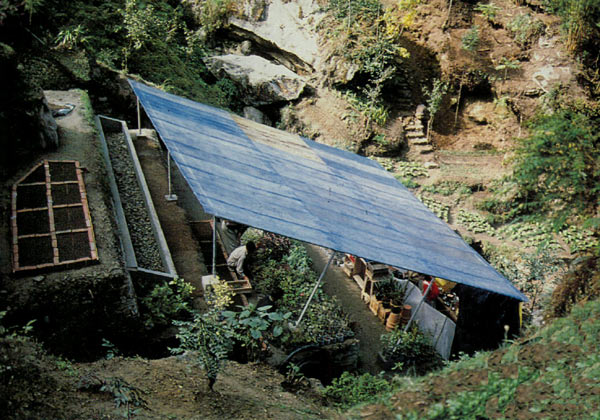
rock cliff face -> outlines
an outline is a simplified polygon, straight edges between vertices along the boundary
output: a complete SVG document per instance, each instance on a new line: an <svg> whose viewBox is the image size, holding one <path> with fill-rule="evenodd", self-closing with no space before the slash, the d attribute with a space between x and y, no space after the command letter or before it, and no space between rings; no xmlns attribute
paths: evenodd
<svg viewBox="0 0 600 420"><path fill-rule="evenodd" d="M13 165L18 162L17 156L33 153L40 150L52 149L58 147L58 139L57 126L42 92L41 88L28 85L22 75L14 49L0 42L0 76L4 83L3 92L0 96L0 146L3 151L0 155L0 179L6 177L15 169Z"/></svg>

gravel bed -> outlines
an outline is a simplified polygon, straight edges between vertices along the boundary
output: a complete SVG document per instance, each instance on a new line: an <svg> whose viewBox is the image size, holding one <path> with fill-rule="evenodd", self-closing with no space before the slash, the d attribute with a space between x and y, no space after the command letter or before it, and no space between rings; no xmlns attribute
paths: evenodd
<svg viewBox="0 0 600 420"><path fill-rule="evenodd" d="M110 157L125 216L135 253L138 266L142 268L165 272L162 262L158 246L155 239L152 227L145 204L144 198L139 186L128 150L125 137L122 133L109 133L106 137Z"/></svg>

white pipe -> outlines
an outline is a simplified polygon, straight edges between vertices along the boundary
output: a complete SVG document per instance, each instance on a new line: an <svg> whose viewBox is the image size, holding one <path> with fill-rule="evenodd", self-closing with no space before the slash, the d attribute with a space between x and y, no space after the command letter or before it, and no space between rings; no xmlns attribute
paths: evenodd
<svg viewBox="0 0 600 420"><path fill-rule="evenodd" d="M297 328L300 323L313 297L319 285L331 263L333 260L336 253L337 252L333 251L331 257L322 271L320 276L315 285L302 311L295 325Z"/></svg>
<svg viewBox="0 0 600 420"><path fill-rule="evenodd" d="M212 272L213 278L216 274L216 218L213 214L213 243L212 268Z"/></svg>
<svg viewBox="0 0 600 420"><path fill-rule="evenodd" d="M141 118L140 107L140 103L139 98L136 98L137 108L137 115L138 131L138 135L141 136Z"/></svg>

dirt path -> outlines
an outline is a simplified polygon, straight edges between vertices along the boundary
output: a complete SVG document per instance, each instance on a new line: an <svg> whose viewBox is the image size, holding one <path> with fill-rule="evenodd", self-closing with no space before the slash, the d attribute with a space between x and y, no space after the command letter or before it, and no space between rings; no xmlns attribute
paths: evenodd
<svg viewBox="0 0 600 420"><path fill-rule="evenodd" d="M177 201L166 201L165 196L169 193L167 171L164 153L161 149L158 141L154 138L151 130L143 130L143 136L137 137L136 131L132 131L132 137L147 181L148 187L175 265L178 275L192 284L195 288L197 296L202 296L201 278L208 273L199 245L195 239L188 222L189 218L204 218L208 217L195 206L189 205L191 193L184 188L177 172L173 171L172 193L177 194ZM194 209L200 214L188 215ZM199 301L198 306L202 306Z"/></svg>
<svg viewBox="0 0 600 420"><path fill-rule="evenodd" d="M358 285L346 276L339 266L331 264L323 280L323 288L326 293L337 298L341 304L345 312L349 314L355 328L356 337L360 342L360 360L359 371L374 374L380 373L381 369L377 362L377 352L379 348L380 336L386 332L383 325L370 311L366 305L362 302ZM325 250L315 245L306 244L306 248L309 255L312 259L317 272L321 273L329 258Z"/></svg>

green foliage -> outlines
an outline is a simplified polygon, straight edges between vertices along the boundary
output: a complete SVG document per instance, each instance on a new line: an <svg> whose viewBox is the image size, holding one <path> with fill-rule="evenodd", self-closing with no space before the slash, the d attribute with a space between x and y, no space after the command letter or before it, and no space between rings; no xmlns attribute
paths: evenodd
<svg viewBox="0 0 600 420"><path fill-rule="evenodd" d="M445 196L450 196L456 193L460 195L471 195L472 193L471 189L463 182L446 180L442 180L430 185L424 186L422 190L429 193L438 194Z"/></svg>
<svg viewBox="0 0 600 420"><path fill-rule="evenodd" d="M159 283L146 295L140 298L142 316L144 323L147 328L152 328L156 326L166 326L170 324L173 319L185 317L189 316L192 308L193 292L194 289L192 285L181 278L177 277L168 282L164 281Z"/></svg>
<svg viewBox="0 0 600 420"><path fill-rule="evenodd" d="M515 183L516 189L511 205L513 215L522 214L535 214L541 217L550 216L558 227L562 226L569 216L579 213L595 214L600 196L600 152L598 124L584 114L569 110L559 110L550 115L539 116L529 124L531 135L520 142L516 150L511 181Z"/></svg>
<svg viewBox="0 0 600 420"><path fill-rule="evenodd" d="M523 383L535 381L540 375L536 370L528 368L523 368L519 367L516 379L511 377L504 378L495 372L490 372L486 383L472 391L466 391L460 392L443 403L436 404L429 409L426 418L431 419L442 418L451 420L483 418L487 418L486 409L493 398L497 400L492 404L496 405L497 410L503 413L509 404L513 402L518 388Z"/></svg>
<svg viewBox="0 0 600 420"><path fill-rule="evenodd" d="M521 14L515 17L507 26L512 35L515 40L521 47L526 48L540 35L544 32L545 28L543 23L533 17L528 13L524 14Z"/></svg>
<svg viewBox="0 0 600 420"><path fill-rule="evenodd" d="M462 48L470 52L474 52L477 48L479 44L480 39L479 34L479 28L477 25L473 25L466 33L461 40L462 44Z"/></svg>
<svg viewBox="0 0 600 420"><path fill-rule="evenodd" d="M400 175L395 175L395 178L399 181L407 188L414 189L419 187L420 185L416 182L414 181L412 177L403 177Z"/></svg>
<svg viewBox="0 0 600 420"><path fill-rule="evenodd" d="M205 370L209 384L209 388L212 388L222 367L228 356L228 353L233 350L234 335L228 324L220 321L220 311L214 309L202 314L196 313L192 321L174 321L173 324L178 327L178 333L176 336L180 343L178 347L170 350L175 354L179 354L188 351L194 351L194 360Z"/></svg>
<svg viewBox="0 0 600 420"><path fill-rule="evenodd" d="M114 358L120 354L120 353L117 347L112 343L108 340L103 338L102 341L101 346L106 349L106 354L105 358L106 360L110 360Z"/></svg>
<svg viewBox="0 0 600 420"><path fill-rule="evenodd" d="M569 251L574 254L591 250L597 249L599 245L597 237L596 239L592 232L586 229L575 226L567 226L560 231L560 235L569 247Z"/></svg>
<svg viewBox="0 0 600 420"><path fill-rule="evenodd" d="M138 414L141 408L147 408L147 403L142 396L143 395L143 391L127 382L123 379L118 377L110 377L103 381L103 382L99 391L108 393L113 396L115 405L117 408L122 407L124 408L123 418L129 419Z"/></svg>
<svg viewBox="0 0 600 420"><path fill-rule="evenodd" d="M505 353L489 352L476 353L473 357L462 355L458 361L452 362L443 370L435 373L435 379L429 376L411 381L399 382L400 389L396 392L420 395L420 408L414 409L414 405L395 404L394 411L397 419L450 419L455 420L483 418L569 418L593 419L598 417L599 412L600 396L597 391L597 379L600 374L600 357L597 350L600 343L600 299L574 306L571 315L554 320L551 324L536 333L534 338L523 344L513 344L509 350L511 357L503 357L498 364L498 357ZM459 385L463 391L428 397L433 379L440 390L445 386Z"/></svg>
<svg viewBox="0 0 600 420"><path fill-rule="evenodd" d="M123 12L123 23L126 33L125 37L128 43L123 49L124 55L124 67L126 71L128 58L134 50L139 50L148 42L155 39L164 37L164 31L166 27L166 22L155 13L155 7L151 4L143 4L138 0L126 0Z"/></svg>
<svg viewBox="0 0 600 420"><path fill-rule="evenodd" d="M87 36L85 30L80 23L78 26L69 27L61 29L55 40L57 50L58 49L66 49L70 50L81 44L85 44L87 41Z"/></svg>
<svg viewBox="0 0 600 420"><path fill-rule="evenodd" d="M201 2L200 8L199 19L200 24L207 34L211 34L220 28L225 26L229 17L234 12L235 2L232 0L206 0Z"/></svg>
<svg viewBox="0 0 600 420"><path fill-rule="evenodd" d="M282 313L280 312L268 312L273 307L269 305L260 307L253 304L246 306L238 306L242 310L238 312L232 311L223 311L221 314L224 318L227 325L231 330L230 334L246 348L247 354L250 360L257 360L263 345L264 339L287 339L281 336L287 328L287 321L291 316L291 312Z"/></svg>
<svg viewBox="0 0 600 420"><path fill-rule="evenodd" d="M434 119L438 111L440 110L443 99L448 89L448 84L436 78L433 82L433 85L431 89L428 89L425 85L423 88L423 93L426 99L426 104L427 110L429 114L429 119L427 125L427 138L430 139L431 130L433 126Z"/></svg>
<svg viewBox="0 0 600 420"><path fill-rule="evenodd" d="M342 56L356 68L357 72L367 79L365 83L352 88L348 98L356 109L364 113L368 120L383 126L387 120L388 112L384 104L383 96L385 91L394 87L400 74L398 64L403 59L409 56L408 51L397 43L399 34L394 20L385 15L380 2L375 0L360 0L340 1L330 1L327 9L334 18L334 22L327 25L327 34L323 36L332 40L332 44L336 46L335 53ZM389 28L379 28L390 24Z"/></svg>
<svg viewBox="0 0 600 420"><path fill-rule="evenodd" d="M495 70L504 72L503 73L503 80L506 80L507 76L509 70L515 70L519 68L520 64L518 60L512 60L505 57L502 57L499 64L495 67Z"/></svg>
<svg viewBox="0 0 600 420"><path fill-rule="evenodd" d="M426 196L422 194L420 194L416 197L424 204L438 217L447 223L449 220L449 214L450 206L449 206L434 199Z"/></svg>
<svg viewBox="0 0 600 420"><path fill-rule="evenodd" d="M441 364L441 359L432 346L429 337L425 336L417 327L416 325L412 325L407 332L402 328L397 328L381 336L381 352L388 362L401 362L404 369L414 368L418 367L421 368L435 366Z"/></svg>
<svg viewBox="0 0 600 420"><path fill-rule="evenodd" d="M333 13L336 18L342 20L346 19L355 20L363 16L367 16L371 18L376 18L379 12L380 12L381 4L379 0L329 0L327 10Z"/></svg>
<svg viewBox="0 0 600 420"><path fill-rule="evenodd" d="M395 168L396 175L402 178L407 178L426 177L430 176L428 172L421 162L415 162L401 161L396 163Z"/></svg>
<svg viewBox="0 0 600 420"><path fill-rule="evenodd" d="M520 242L526 247L532 247L539 248L543 247L549 249L559 249L561 247L554 236L552 227L549 223L539 222L535 222L531 223L527 222L513 222L497 230L500 236L507 239Z"/></svg>
<svg viewBox="0 0 600 420"><path fill-rule="evenodd" d="M485 233L491 236L495 236L495 230L483 217L478 214L467 211L461 208L459 211L457 218L457 223L464 227L469 231L475 233Z"/></svg>
<svg viewBox="0 0 600 420"><path fill-rule="evenodd" d="M478 3L474 10L481 13L490 23L495 24L496 22L497 13L502 9L494 4L491 2L487 4Z"/></svg>
<svg viewBox="0 0 600 420"><path fill-rule="evenodd" d="M339 377L333 380L331 384L324 389L324 394L326 398L332 401L334 405L344 410L358 404L370 402L382 397L382 394L388 393L390 385L388 381L381 376L374 376L368 373L363 374L359 376L346 371Z"/></svg>
<svg viewBox="0 0 600 420"><path fill-rule="evenodd" d="M567 37L567 45L573 51L579 50L587 44L594 45L594 41L598 39L598 24L600 21L600 3L596 0L544 0L544 6L550 11L561 16Z"/></svg>
<svg viewBox="0 0 600 420"><path fill-rule="evenodd" d="M365 115L369 121L373 121L382 127L387 121L388 115L388 111L385 106L381 103L380 99L377 95L380 91L373 90L368 87L363 90L363 93L368 93L368 95L354 93L353 91L347 90L343 92L344 97L355 110Z"/></svg>

